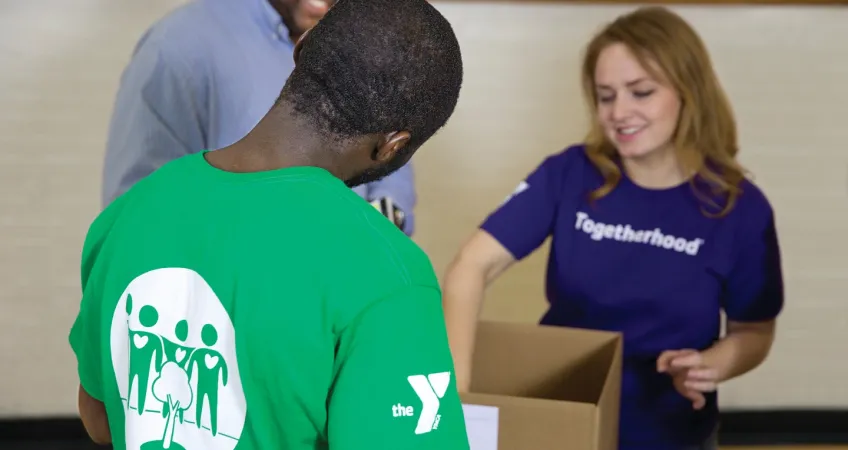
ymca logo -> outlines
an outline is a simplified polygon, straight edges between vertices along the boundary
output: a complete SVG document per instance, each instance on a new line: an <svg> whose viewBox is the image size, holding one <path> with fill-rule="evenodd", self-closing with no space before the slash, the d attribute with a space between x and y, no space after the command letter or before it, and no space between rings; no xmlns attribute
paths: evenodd
<svg viewBox="0 0 848 450"><path fill-rule="evenodd" d="M450 372L442 372L426 375L413 375L408 377L408 381L421 402L421 410L415 431L415 434L424 434L432 431L438 428L438 424L441 416L438 414L440 406L440 400L445 394L450 383L451 376ZM415 409L411 406L404 406L400 404L392 405L393 417L412 417Z"/></svg>

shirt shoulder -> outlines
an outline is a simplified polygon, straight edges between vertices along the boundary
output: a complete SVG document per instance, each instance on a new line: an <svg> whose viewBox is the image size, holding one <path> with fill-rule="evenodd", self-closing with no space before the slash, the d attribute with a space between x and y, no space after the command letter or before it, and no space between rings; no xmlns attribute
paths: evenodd
<svg viewBox="0 0 848 450"><path fill-rule="evenodd" d="M725 215L720 216L736 230L754 227L761 227L767 222L773 219L774 212L771 202L763 190L753 180L745 178L738 185L740 193L734 200L731 208ZM702 201L701 205L710 214L718 214L728 203L727 197L717 198L709 194L710 188L702 186L698 188L702 194L706 194L709 201Z"/></svg>
<svg viewBox="0 0 848 450"><path fill-rule="evenodd" d="M230 174L208 167L202 152L172 160L128 190L134 197L130 215L186 214L190 210L217 220L217 228L231 227L241 247L260 254L272 264L257 269L272 275L281 271L299 274L300 281L308 282L332 311L337 324L342 324L376 302L415 286L438 289L438 281L429 259L424 251L373 206L328 172L313 167L297 167L274 173Z"/></svg>
<svg viewBox="0 0 848 450"><path fill-rule="evenodd" d="M773 214L773 209L772 204L765 192L753 181L749 179L744 179L740 186L742 192L738 198L734 209L738 208L742 215L746 215L750 218L759 215L769 215Z"/></svg>
<svg viewBox="0 0 848 450"><path fill-rule="evenodd" d="M89 226L85 236L81 256L81 284L84 291L87 287L88 281L97 263L101 256L103 248L113 231L116 227L130 204L135 193L130 190L117 197L98 213Z"/></svg>
<svg viewBox="0 0 848 450"><path fill-rule="evenodd" d="M743 241L775 226L775 213L771 202L763 190L753 180L745 179L740 185L741 193L737 198L733 208L728 215L734 223L735 235Z"/></svg>
<svg viewBox="0 0 848 450"><path fill-rule="evenodd" d="M577 170L583 170L588 167L591 167L591 163L586 154L586 149L584 144L574 144L568 146L561 150L546 157L540 165L553 171L558 177L564 177L572 173Z"/></svg>
<svg viewBox="0 0 848 450"><path fill-rule="evenodd" d="M358 313L387 298L399 295L404 298L403 293L420 288L428 288L440 292L438 280L428 255L401 230L374 207L340 182L338 186L325 185L309 194L315 207L308 212L315 220L308 232L315 235L315 250L325 262L322 270L327 287L328 297L339 312L340 324L354 318Z"/></svg>
<svg viewBox="0 0 848 450"><path fill-rule="evenodd" d="M420 247L392 222L373 206L350 189L340 185L341 189L326 189L315 192L329 203L335 206L336 212L330 216L336 219L326 223L327 233L333 235L338 244L348 246L354 251L359 252L363 260L368 261L369 269L363 269L376 275L385 277L402 285L420 285L437 287L430 260ZM355 242L347 242L351 236L356 236ZM328 210L324 214L331 215Z"/></svg>
<svg viewBox="0 0 848 450"><path fill-rule="evenodd" d="M601 180L599 173L593 166L586 153L585 144L574 144L546 157L533 173L524 180L523 184L530 184L534 182L538 184L543 183L553 196L558 197L566 193L577 195L591 189L598 187Z"/></svg>
<svg viewBox="0 0 848 450"><path fill-rule="evenodd" d="M187 191L201 181L197 179L199 172L199 165L204 162L202 151L177 157L164 163L149 175L141 179L129 188L126 193L131 193L136 200L145 198L151 195L171 195L176 192L191 193ZM130 200L125 203L134 203Z"/></svg>
<svg viewBox="0 0 848 450"><path fill-rule="evenodd" d="M215 44L225 37L217 31L221 27L217 17L210 8L201 2L190 2L174 9L148 27L138 40L133 51L133 56L146 53L151 54L157 54L161 59L177 68L196 68L200 64L215 57Z"/></svg>

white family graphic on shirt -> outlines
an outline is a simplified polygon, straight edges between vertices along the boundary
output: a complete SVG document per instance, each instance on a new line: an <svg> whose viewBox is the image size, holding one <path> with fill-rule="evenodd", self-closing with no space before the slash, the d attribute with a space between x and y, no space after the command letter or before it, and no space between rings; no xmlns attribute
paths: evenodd
<svg viewBox="0 0 848 450"><path fill-rule="evenodd" d="M148 272L135 279L124 292L114 313L111 332L112 358L119 389L126 411L126 444L128 450L193 450L197 449L232 450L238 442L244 425L246 407L235 355L234 329L227 313L207 283L194 271L170 268Z"/></svg>

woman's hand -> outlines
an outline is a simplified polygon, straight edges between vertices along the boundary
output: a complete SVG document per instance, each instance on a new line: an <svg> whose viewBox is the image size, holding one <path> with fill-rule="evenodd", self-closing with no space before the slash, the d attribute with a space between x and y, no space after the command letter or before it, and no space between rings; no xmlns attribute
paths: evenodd
<svg viewBox="0 0 848 450"><path fill-rule="evenodd" d="M718 374L715 369L707 366L700 352L690 349L672 350L663 352L657 360L657 370L662 373L668 373L673 379L673 383L678 392L693 403L693 409L700 409L704 407L706 402L704 393L716 390L718 382Z"/></svg>

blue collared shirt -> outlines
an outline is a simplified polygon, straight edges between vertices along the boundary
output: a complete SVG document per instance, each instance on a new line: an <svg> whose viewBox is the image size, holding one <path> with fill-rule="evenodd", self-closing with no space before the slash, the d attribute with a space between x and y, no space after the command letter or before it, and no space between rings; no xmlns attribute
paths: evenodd
<svg viewBox="0 0 848 450"><path fill-rule="evenodd" d="M176 9L151 26L141 37L121 78L109 130L103 176L102 201L104 206L123 193L139 180L173 159L207 149L217 149L230 145L244 137L272 107L293 68L293 43L279 15L266 0L195 0ZM353 189L367 201L390 196L407 215L405 231L410 236L414 229L413 209L417 203L411 163L382 180Z"/></svg>

